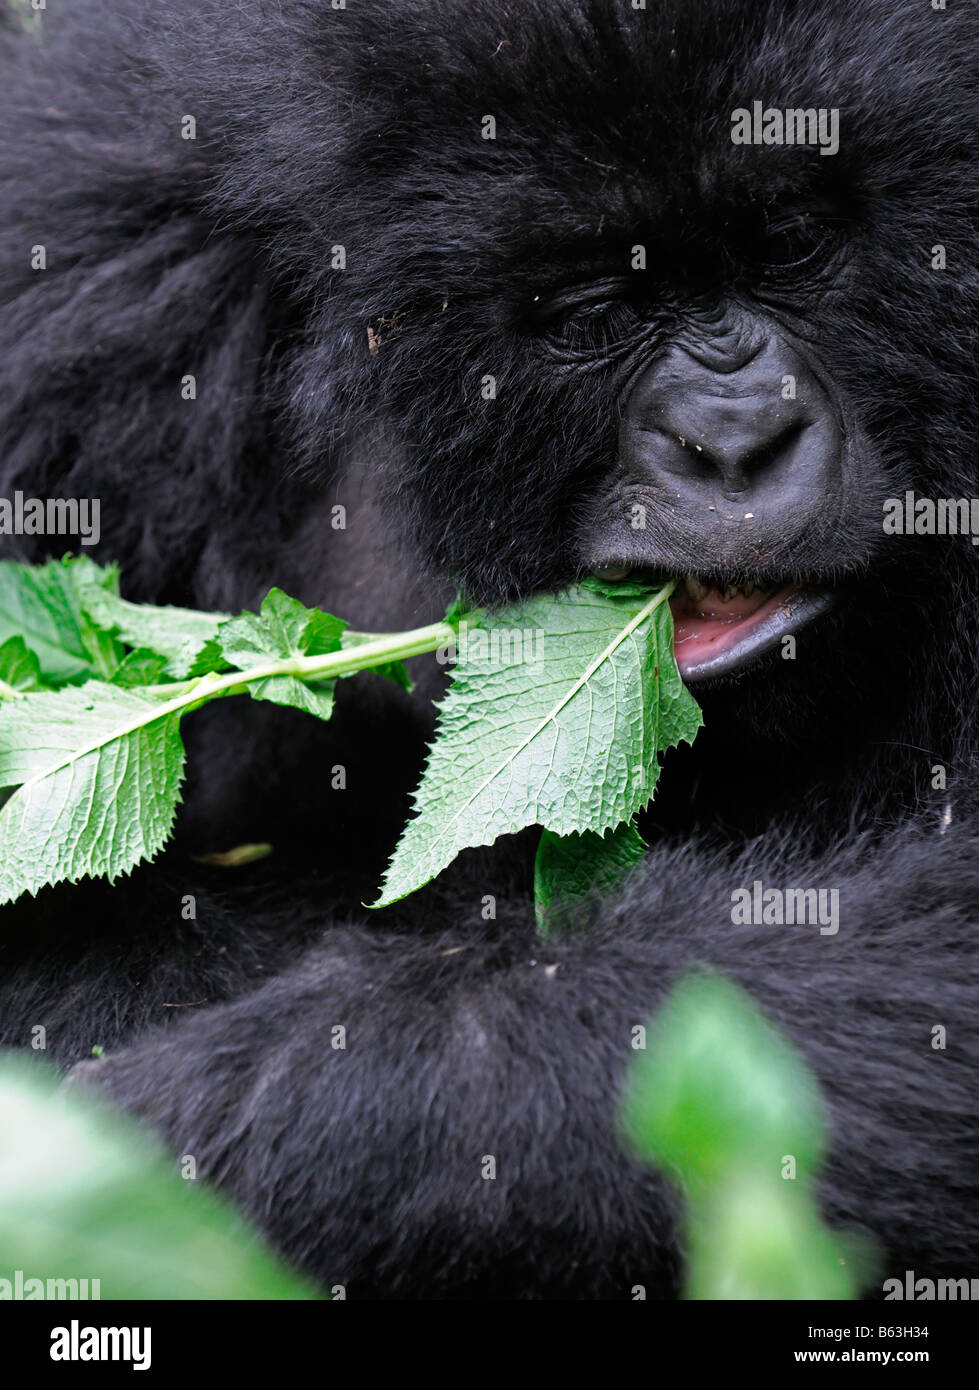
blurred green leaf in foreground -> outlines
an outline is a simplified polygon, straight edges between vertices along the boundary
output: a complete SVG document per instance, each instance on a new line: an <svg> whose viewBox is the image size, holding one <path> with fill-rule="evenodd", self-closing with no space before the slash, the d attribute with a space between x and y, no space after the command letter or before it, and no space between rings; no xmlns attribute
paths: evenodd
<svg viewBox="0 0 979 1390"><path fill-rule="evenodd" d="M39 1062L0 1052L0 1282L0 1297L31 1296L10 1294L21 1270L20 1283L35 1279L99 1281L100 1299L311 1299L318 1294L279 1262L262 1240L229 1205L200 1182L180 1177L177 1166L142 1129L77 1090L60 1090L54 1072Z"/></svg>
<svg viewBox="0 0 979 1390"><path fill-rule="evenodd" d="M824 1226L813 1191L826 1146L824 1111L818 1085L804 1060L738 987L718 976L698 975L686 979L672 992L650 1027L646 1050L638 1053L627 1082L622 1108L623 1131L633 1152L662 1168L679 1186L686 1200L685 1246L687 1259L686 1296L695 1299L853 1299L874 1265L867 1242Z"/></svg>

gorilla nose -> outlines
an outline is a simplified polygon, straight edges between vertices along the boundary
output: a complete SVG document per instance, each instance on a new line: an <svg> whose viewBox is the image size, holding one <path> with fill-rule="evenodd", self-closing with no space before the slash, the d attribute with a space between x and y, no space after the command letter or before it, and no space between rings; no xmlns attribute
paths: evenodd
<svg viewBox="0 0 979 1390"><path fill-rule="evenodd" d="M823 497L837 475L841 446L837 412L820 382L788 343L773 334L746 360L737 365L706 361L682 346L675 346L650 366L634 384L623 414L620 460L630 479L669 493L672 504L698 506L722 499L759 505L774 522L789 510L812 507Z"/></svg>
<svg viewBox="0 0 979 1390"><path fill-rule="evenodd" d="M676 474L710 482L716 479L725 495L740 496L748 492L755 479L769 470L795 472L812 444L804 436L809 424L798 410L761 402L753 395L737 398L693 391L662 409L662 430L668 441L675 441L679 449L664 448L661 463Z"/></svg>

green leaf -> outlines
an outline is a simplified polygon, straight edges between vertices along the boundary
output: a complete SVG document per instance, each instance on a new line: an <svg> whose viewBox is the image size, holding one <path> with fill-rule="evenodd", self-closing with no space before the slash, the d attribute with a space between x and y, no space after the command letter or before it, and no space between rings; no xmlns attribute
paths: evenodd
<svg viewBox="0 0 979 1390"><path fill-rule="evenodd" d="M245 613L223 626L220 633L220 643L224 655L231 665L243 670L290 658L319 656L340 650L345 622L320 610L308 608L279 589L273 588L263 602L260 615ZM300 709L327 720L332 713L335 679L305 682L290 675L276 675L264 680L257 680L249 685L249 692L254 698Z"/></svg>
<svg viewBox="0 0 979 1390"><path fill-rule="evenodd" d="M114 594L118 585L118 570L113 566L101 568L86 557L67 557L61 561L51 561L37 567L11 561L0 562L0 644L12 636L20 636L38 658L43 677L59 685L92 677L110 677L124 655L121 645L87 616L81 600L82 593Z"/></svg>
<svg viewBox="0 0 979 1390"><path fill-rule="evenodd" d="M84 686L30 695L0 703L0 786L18 788L0 810L0 904L64 879L75 881L86 875L114 878L158 852L172 829L183 774L184 752L178 729L181 713L148 696L93 680Z"/></svg>
<svg viewBox="0 0 979 1390"><path fill-rule="evenodd" d="M873 1272L872 1244L848 1231L835 1231L824 1224L809 1184L736 1170L722 1178L714 1188L691 1199L685 1240L688 1263L685 1297L696 1300L849 1300L857 1298L860 1287Z"/></svg>
<svg viewBox="0 0 979 1390"><path fill-rule="evenodd" d="M673 653L669 585L653 593L604 594L584 585L559 597L540 597L504 613L483 615L476 626L460 623L459 658L449 692L441 706L437 735L415 802L416 813L397 847L376 906L388 905L427 883L465 847L493 843L497 837L537 823L559 835L613 829L649 802L658 778L660 752L682 740L691 741L702 723L698 706L682 684Z"/></svg>
<svg viewBox="0 0 979 1390"><path fill-rule="evenodd" d="M559 927L571 924L577 910L593 892L608 893L618 888L631 870L643 857L647 847L631 819L602 835L592 831L562 836L547 830L542 831L535 860L534 892L538 931L544 937Z"/></svg>
<svg viewBox="0 0 979 1390"><path fill-rule="evenodd" d="M793 1153L800 1171L813 1174L821 1159L825 1140L821 1097L805 1062L737 986L716 975L694 976L677 987L658 1013L645 1051L637 1054L624 1103L624 1121L635 1146L661 1165L678 1170L687 1182L712 1180L731 1166L759 1165L777 1173L782 1154Z"/></svg>
<svg viewBox="0 0 979 1390"><path fill-rule="evenodd" d="M852 1298L872 1263L872 1248L849 1233L833 1232L823 1224L813 1192L826 1145L824 1109L818 1084L803 1058L739 987L717 975L695 975L678 984L656 1015L644 1050L636 1053L620 1107L623 1133L630 1150L659 1166L680 1185L686 1199L687 1295L699 1299Z"/></svg>
<svg viewBox="0 0 979 1390"><path fill-rule="evenodd" d="M128 653L112 675L111 683L118 686L133 687L152 685L160 681L164 674L167 664L166 658L146 648L138 648Z"/></svg>
<svg viewBox="0 0 979 1390"><path fill-rule="evenodd" d="M32 691L44 688L38 657L26 645L22 637L14 636L6 640L0 647L0 684L13 691Z"/></svg>
<svg viewBox="0 0 979 1390"><path fill-rule="evenodd" d="M222 660L220 648L215 639L221 626L229 621L229 615L217 612L202 612L178 607L135 604L121 598L117 593L94 584L80 584L79 589L81 602L90 620L101 629L110 633L129 646L148 650L164 658L166 674L175 678L191 677L222 669L228 664Z"/></svg>
<svg viewBox="0 0 979 1390"><path fill-rule="evenodd" d="M184 756L178 725L183 715L215 699L248 692L326 717L330 713L335 680L378 665L396 667L402 658L436 650L453 635L443 622L357 644L353 654L341 648L344 623L272 590L260 615L247 615L221 625L218 638L239 668L220 674L210 671L173 687L155 683L162 655L141 647L113 665L111 683L90 678L83 685L21 695L10 686L0 704L0 787L17 787L0 809L0 903L59 881L102 875L114 878L157 852L170 833L178 800ZM23 652L15 645L8 655L22 664Z"/></svg>
<svg viewBox="0 0 979 1390"><path fill-rule="evenodd" d="M457 629L459 623L468 617L476 618L471 609L471 606L465 599L461 592L457 592L446 610L445 621Z"/></svg>
<svg viewBox="0 0 979 1390"><path fill-rule="evenodd" d="M235 1210L200 1181L185 1179L146 1129L98 1104L81 1088L58 1089L56 1076L47 1067L6 1054L0 1057L0 1278L13 1282L19 1269L25 1278L100 1281L100 1299L306 1299L318 1296L305 1282L285 1268Z"/></svg>
<svg viewBox="0 0 979 1390"><path fill-rule="evenodd" d="M176 678L196 678L207 674L227 671L229 668L222 651L219 637L207 639L201 646L195 639L190 639L176 650L176 654L167 661L166 673Z"/></svg>

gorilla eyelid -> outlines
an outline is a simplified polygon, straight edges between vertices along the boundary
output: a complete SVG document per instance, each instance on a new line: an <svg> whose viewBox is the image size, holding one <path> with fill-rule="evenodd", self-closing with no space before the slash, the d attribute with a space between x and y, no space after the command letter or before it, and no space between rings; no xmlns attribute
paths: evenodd
<svg viewBox="0 0 979 1390"><path fill-rule="evenodd" d="M533 307L542 322L549 324L581 314L590 314L596 317L616 305L625 303L628 282L619 278L609 279L572 286L535 299Z"/></svg>
<svg viewBox="0 0 979 1390"><path fill-rule="evenodd" d="M807 214L802 214L784 218L778 222L767 225L759 249L759 260L765 268L777 272L798 270L821 259L832 246L834 238L832 230L824 220ZM790 255L784 258L768 259L780 238ZM799 250L799 255L791 255L792 250Z"/></svg>

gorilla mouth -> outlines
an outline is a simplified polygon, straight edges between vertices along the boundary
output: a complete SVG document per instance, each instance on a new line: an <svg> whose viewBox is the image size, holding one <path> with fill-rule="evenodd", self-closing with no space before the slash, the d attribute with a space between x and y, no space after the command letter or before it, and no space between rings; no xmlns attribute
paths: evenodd
<svg viewBox="0 0 979 1390"><path fill-rule="evenodd" d="M789 636L794 634L832 606L835 596L831 590L812 587L795 581L765 585L724 583L691 575L677 577L626 566L606 566L594 572L604 580L647 579L655 584L674 578L677 586L669 600L674 622L674 649L680 674L687 684L740 673Z"/></svg>

